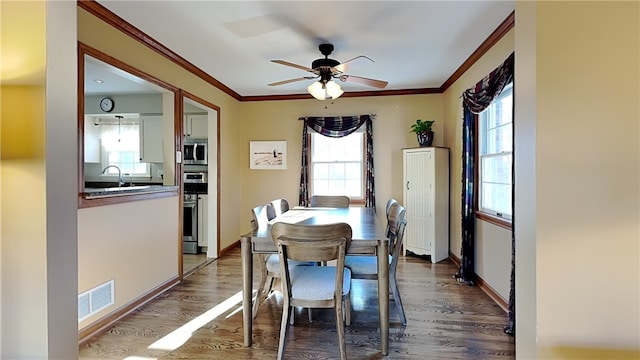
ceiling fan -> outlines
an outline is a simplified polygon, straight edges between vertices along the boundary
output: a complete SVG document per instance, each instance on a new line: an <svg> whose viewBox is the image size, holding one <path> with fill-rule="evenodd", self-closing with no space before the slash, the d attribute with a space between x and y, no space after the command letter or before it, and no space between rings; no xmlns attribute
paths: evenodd
<svg viewBox="0 0 640 360"><path fill-rule="evenodd" d="M325 57L313 61L311 67L307 67L282 60L271 60L272 62L288 66L307 71L314 74L314 76L308 76L285 80L268 84L268 86L276 86L304 80L319 79L308 87L309 93L317 99L322 100L329 98L335 99L344 93L339 85L331 79L338 79L343 82L349 82L361 84L377 88L385 88L389 82L346 74L352 61L360 59L366 59L373 62L373 60L363 55L361 55L341 63L336 60L328 58L335 48L332 44L325 43L319 45L319 50Z"/></svg>

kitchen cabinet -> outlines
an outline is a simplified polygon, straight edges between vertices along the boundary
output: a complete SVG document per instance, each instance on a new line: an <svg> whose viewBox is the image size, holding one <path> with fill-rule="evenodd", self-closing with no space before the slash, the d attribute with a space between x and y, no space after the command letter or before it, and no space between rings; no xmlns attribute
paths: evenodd
<svg viewBox="0 0 640 360"><path fill-rule="evenodd" d="M163 120L162 116L144 116L140 118L140 162L147 163L163 163Z"/></svg>
<svg viewBox="0 0 640 360"><path fill-rule="evenodd" d="M406 210L407 224L405 230L405 253L409 251L418 255L429 255L433 264L449 257L449 148L426 147L421 148L403 149L403 203Z"/></svg>
<svg viewBox="0 0 640 360"><path fill-rule="evenodd" d="M185 137L194 138L208 138L208 125L207 127L208 115L185 115L184 122L184 133Z"/></svg>
<svg viewBox="0 0 640 360"><path fill-rule="evenodd" d="M204 194L199 194L198 198L197 212L198 222L198 247L204 247L208 246L208 226L207 222L208 214L208 195Z"/></svg>
<svg viewBox="0 0 640 360"><path fill-rule="evenodd" d="M84 163L100 163L101 159L100 127L96 126L94 122L95 118L91 116L85 116L84 125Z"/></svg>

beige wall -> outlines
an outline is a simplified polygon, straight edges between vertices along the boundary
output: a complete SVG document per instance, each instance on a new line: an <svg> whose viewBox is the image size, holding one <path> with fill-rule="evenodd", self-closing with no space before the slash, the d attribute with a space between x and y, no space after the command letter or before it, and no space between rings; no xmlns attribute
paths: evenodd
<svg viewBox="0 0 640 360"><path fill-rule="evenodd" d="M640 349L640 149L639 145L640 113L638 102L640 98L640 2L598 2L577 4L566 2L556 4L540 3L537 8L537 22L536 91L537 95L536 146L537 289L537 321L539 345L544 349L567 346Z"/></svg>
<svg viewBox="0 0 640 360"><path fill-rule="evenodd" d="M110 280L114 280L115 303L81 322L78 329L82 329L111 312L125 305L170 279L175 279L178 275L178 255L180 250L177 214L174 210L178 208L178 196L82 209L78 209L78 293L82 293Z"/></svg>
<svg viewBox="0 0 640 360"><path fill-rule="evenodd" d="M331 116L376 114L373 124L376 183L376 206L381 211L389 198L394 197L402 203L402 148L418 146L415 134L409 132L410 124L419 118L436 120L434 127L435 136L434 145L443 145L446 130L443 119L442 96L438 94L428 95L394 96L363 98L340 98L334 101L298 100L242 103L243 130L238 137L239 166L242 171L242 204L240 213L242 229L248 231L252 208L280 197L288 198L291 207L298 204L298 188L300 175L302 123L296 119L302 116ZM288 147L288 167L286 171L278 170L249 170L249 144L250 140L286 140Z"/></svg>
<svg viewBox="0 0 640 360"><path fill-rule="evenodd" d="M517 5L516 72L516 117L523 126L517 136L530 136L521 141L516 137L516 196L529 200L515 208L520 220L516 229L517 252L518 335L515 350L519 358L581 359L587 356L594 358L638 358L640 354L640 224L640 150L639 146L640 50L640 2L537 2Z"/></svg>
<svg viewBox="0 0 640 360"><path fill-rule="evenodd" d="M461 183L462 165L461 161L462 151L462 126L463 112L461 94L467 89L474 85L498 66L514 51L515 31L511 30L451 86L443 95L447 133L444 145L451 148L450 232L450 252L460 257L461 252ZM497 227L482 220L476 220L476 231L477 239L475 272L501 296L507 301L509 297L511 258L511 231ZM517 124L517 118L513 121Z"/></svg>

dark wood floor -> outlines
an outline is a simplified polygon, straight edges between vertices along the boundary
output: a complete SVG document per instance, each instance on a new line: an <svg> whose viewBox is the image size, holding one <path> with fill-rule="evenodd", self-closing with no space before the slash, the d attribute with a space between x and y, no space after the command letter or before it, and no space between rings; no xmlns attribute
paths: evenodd
<svg viewBox="0 0 640 360"><path fill-rule="evenodd" d="M80 346L80 359L152 360L157 359L267 359L276 357L278 344L281 309L281 299L278 293L261 305L258 316L254 321L253 347L243 347L241 276L240 254L239 249L190 274L184 282L119 322L106 332L89 340ZM479 289L458 283L452 277L456 270L455 266L448 260L435 264L421 258L409 256L399 260L398 279L407 317L407 326L401 326L393 301L390 305L390 337L389 354L386 358L379 353L377 294L375 281L354 280L352 291L352 325L346 328L347 356L355 359L515 359L514 339L504 334L502 329L506 322L506 314ZM316 310L314 322L309 324L305 311L296 314L296 324L291 330L285 354L287 359L338 359L337 340L332 310Z"/></svg>

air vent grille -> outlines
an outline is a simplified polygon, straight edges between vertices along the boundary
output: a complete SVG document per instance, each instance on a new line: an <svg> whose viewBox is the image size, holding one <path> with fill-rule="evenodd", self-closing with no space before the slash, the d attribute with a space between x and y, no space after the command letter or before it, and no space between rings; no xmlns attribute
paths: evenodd
<svg viewBox="0 0 640 360"><path fill-rule="evenodd" d="M114 304L114 281L113 279L105 283L78 295L78 320L79 322L113 304Z"/></svg>

